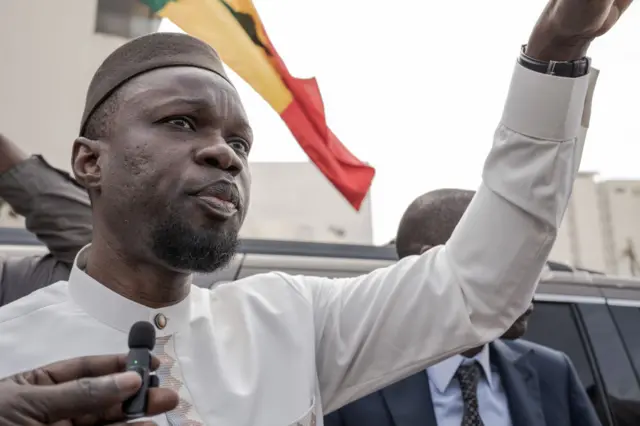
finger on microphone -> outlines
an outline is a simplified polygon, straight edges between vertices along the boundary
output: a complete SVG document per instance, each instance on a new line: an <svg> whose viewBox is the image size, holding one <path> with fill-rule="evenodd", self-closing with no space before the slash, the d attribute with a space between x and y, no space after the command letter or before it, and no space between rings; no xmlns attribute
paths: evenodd
<svg viewBox="0 0 640 426"><path fill-rule="evenodd" d="M87 377L99 377L117 373L124 371L126 367L126 355L118 355L88 356L54 363L41 368L44 377L51 377L54 383L62 383ZM154 371L160 366L160 362L158 358L153 355L151 365L151 370Z"/></svg>
<svg viewBox="0 0 640 426"><path fill-rule="evenodd" d="M45 374L43 376L52 378L53 383L63 383L88 377L100 377L121 372L125 370L126 364L126 355L120 354L115 355L89 356L60 361L40 368Z"/></svg>
<svg viewBox="0 0 640 426"><path fill-rule="evenodd" d="M151 416L163 413L172 410L177 407L179 400L178 394L174 390L159 388L151 388L148 394L149 396L147 414Z"/></svg>
<svg viewBox="0 0 640 426"><path fill-rule="evenodd" d="M31 397L39 402L37 406L45 413L48 424L56 421L79 417L85 414L103 412L113 406L119 404L135 393L141 387L141 378L136 372L127 372L95 378L85 378L53 386L35 386L31 393Z"/></svg>
<svg viewBox="0 0 640 426"><path fill-rule="evenodd" d="M146 415L150 417L156 415L164 413L173 409L178 405L179 398L176 392L169 389L155 388L149 390L148 397L148 407ZM82 426L92 426L98 424L107 424L114 426L112 422L118 422L124 420L125 416L123 412L121 403L118 403L103 411L89 414L75 419L75 425ZM147 423L134 422L135 426L144 425Z"/></svg>
<svg viewBox="0 0 640 426"><path fill-rule="evenodd" d="M151 364L151 371L153 371L157 370L160 366L160 360L154 355L152 355Z"/></svg>

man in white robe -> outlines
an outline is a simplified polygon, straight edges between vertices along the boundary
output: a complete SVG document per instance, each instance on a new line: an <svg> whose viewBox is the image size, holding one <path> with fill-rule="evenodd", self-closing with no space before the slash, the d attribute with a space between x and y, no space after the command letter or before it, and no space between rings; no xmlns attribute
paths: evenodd
<svg viewBox="0 0 640 426"><path fill-rule="evenodd" d="M527 309L566 208L582 150L579 136L589 85L589 62L583 58L590 40L608 29L628 3L610 1L553 0L544 12L516 66L502 119L483 172L483 183L448 243L364 276L348 279L293 276L276 272L251 277L210 290L190 286L189 273L222 267L231 257L248 203L250 179L247 159L253 140L245 112L215 53L198 40L179 34L158 33L128 42L104 61L90 85L80 136L74 143L72 159L75 176L88 190L93 201L93 242L79 253L68 281L56 283L0 309L0 378L68 357L126 352L129 327L140 319L156 325L160 385L176 390L181 398L178 409L153 419L160 425L277 426L322 424L322 415L450 356L496 339ZM470 70L487 64L466 63L461 51L461 63Z"/></svg>

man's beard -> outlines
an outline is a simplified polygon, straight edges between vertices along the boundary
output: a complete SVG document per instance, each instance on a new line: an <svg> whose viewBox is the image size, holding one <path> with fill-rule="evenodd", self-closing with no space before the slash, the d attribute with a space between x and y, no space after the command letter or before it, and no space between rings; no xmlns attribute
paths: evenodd
<svg viewBox="0 0 640 426"><path fill-rule="evenodd" d="M174 211L168 213L164 220L156 224L151 230L151 248L155 256L172 268L182 271L197 272L212 272L227 265L235 254L238 244L238 232L230 226L225 227L222 223L218 227L210 228L194 229L185 218Z"/></svg>

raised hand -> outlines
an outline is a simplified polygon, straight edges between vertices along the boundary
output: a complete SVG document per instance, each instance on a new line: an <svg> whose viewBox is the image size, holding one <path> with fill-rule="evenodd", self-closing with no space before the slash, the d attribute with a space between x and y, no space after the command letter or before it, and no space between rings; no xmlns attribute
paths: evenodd
<svg viewBox="0 0 640 426"><path fill-rule="evenodd" d="M579 59L585 56L590 43L596 38L608 32L615 24L623 13L631 4L633 0L550 0L538 20L530 37L527 49L527 55L540 60L547 61L551 60L560 61L566 61Z"/></svg>

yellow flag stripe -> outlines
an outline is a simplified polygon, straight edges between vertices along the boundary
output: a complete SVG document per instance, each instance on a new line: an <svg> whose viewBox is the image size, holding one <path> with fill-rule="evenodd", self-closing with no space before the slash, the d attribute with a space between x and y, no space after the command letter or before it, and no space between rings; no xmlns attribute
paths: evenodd
<svg viewBox="0 0 640 426"><path fill-rule="evenodd" d="M273 67L260 47L255 45L227 8L218 0L180 0L175 2L170 1L158 14L169 19L187 33L201 39L209 44L217 51L224 62L249 84L275 109L280 115L292 101L292 95L283 82L278 73Z"/></svg>

